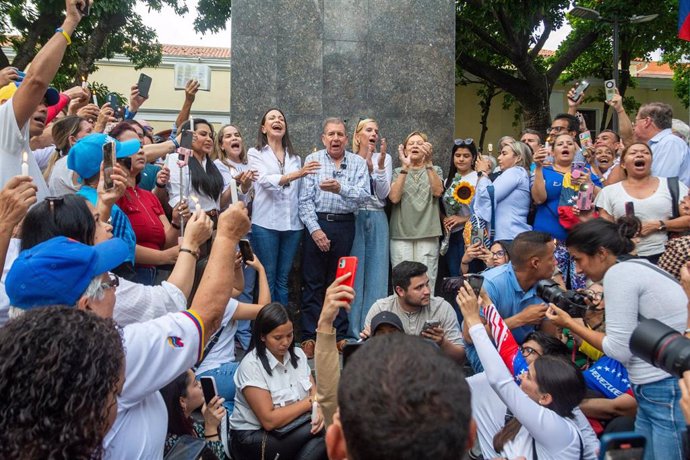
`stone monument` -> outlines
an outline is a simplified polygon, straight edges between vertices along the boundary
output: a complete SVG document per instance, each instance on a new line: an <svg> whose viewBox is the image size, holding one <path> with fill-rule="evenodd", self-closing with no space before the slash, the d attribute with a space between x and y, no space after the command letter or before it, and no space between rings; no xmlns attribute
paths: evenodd
<svg viewBox="0 0 690 460"><path fill-rule="evenodd" d="M378 120L382 137L388 139L389 151L397 164L397 146L410 131L419 130L426 132L435 146L434 161L447 173L454 126L455 86L455 1L448 0L232 0L232 38L231 121L240 128L248 148L255 145L260 117L269 107L279 107L285 112L293 144L299 154L303 157L315 148L321 149L321 123L326 117L337 116L346 120L350 138L359 118L373 117Z"/></svg>

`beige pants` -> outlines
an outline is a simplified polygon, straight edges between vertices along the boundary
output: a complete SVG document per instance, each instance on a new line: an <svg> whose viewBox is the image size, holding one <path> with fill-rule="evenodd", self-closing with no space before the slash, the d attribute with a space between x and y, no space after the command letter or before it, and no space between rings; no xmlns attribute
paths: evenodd
<svg viewBox="0 0 690 460"><path fill-rule="evenodd" d="M429 285L433 296L438 271L439 245L439 237L431 237L412 240L406 240L392 239L390 245L391 263L393 267L404 261L413 261L422 263L426 265L428 269Z"/></svg>

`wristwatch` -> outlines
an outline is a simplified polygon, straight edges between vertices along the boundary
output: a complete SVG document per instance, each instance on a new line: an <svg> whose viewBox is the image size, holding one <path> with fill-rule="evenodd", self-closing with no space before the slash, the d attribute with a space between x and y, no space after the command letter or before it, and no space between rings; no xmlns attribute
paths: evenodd
<svg viewBox="0 0 690 460"><path fill-rule="evenodd" d="M667 231L667 227L664 221L660 220L659 223L660 224L657 230L663 232Z"/></svg>

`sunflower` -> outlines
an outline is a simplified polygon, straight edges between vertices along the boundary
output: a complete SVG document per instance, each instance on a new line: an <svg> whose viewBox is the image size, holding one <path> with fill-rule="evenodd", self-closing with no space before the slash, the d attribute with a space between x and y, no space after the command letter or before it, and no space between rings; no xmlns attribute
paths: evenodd
<svg viewBox="0 0 690 460"><path fill-rule="evenodd" d="M475 190L474 186L469 183L465 181L460 181L455 187L453 193L453 197L456 202L460 204L469 205L474 195Z"/></svg>

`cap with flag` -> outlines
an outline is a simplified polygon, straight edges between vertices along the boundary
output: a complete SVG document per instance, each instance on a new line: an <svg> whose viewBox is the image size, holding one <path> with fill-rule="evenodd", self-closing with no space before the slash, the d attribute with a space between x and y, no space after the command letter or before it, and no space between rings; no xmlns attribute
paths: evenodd
<svg viewBox="0 0 690 460"><path fill-rule="evenodd" d="M688 41L690 41L690 0L680 0L679 3L678 33L678 38Z"/></svg>

